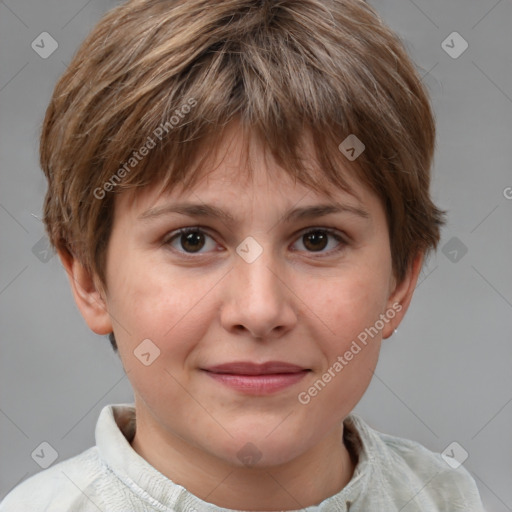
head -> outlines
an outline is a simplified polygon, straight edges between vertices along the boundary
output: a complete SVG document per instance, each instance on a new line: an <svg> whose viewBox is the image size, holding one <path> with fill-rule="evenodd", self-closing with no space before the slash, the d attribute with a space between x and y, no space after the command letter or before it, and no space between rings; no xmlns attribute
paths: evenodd
<svg viewBox="0 0 512 512"><path fill-rule="evenodd" d="M47 231L67 271L78 307L93 332L109 336L129 376L139 407L144 407L158 425L210 453L236 462L237 450L256 432L268 433L293 411L283 428L254 440L268 463L278 464L314 445L356 405L369 384L383 338L388 338L406 313L425 255L437 246L443 215L428 194L436 128L427 94L402 45L369 5L359 0L253 1L165 1L131 0L108 13L86 39L57 85L44 121L41 143L41 163L49 184L43 213ZM298 365L306 371L300 382L270 396L246 396L212 380L206 369L222 363L237 361L269 362L278 360ZM182 203L195 203L194 212L170 212ZM343 205L331 213L310 208L319 205ZM201 226L201 233L178 234L179 228ZM145 339L146 364L136 354ZM229 215L213 216L207 206L213 206ZM288 216L289 211L300 207L303 215ZM211 416L199 404L209 404Z"/></svg>

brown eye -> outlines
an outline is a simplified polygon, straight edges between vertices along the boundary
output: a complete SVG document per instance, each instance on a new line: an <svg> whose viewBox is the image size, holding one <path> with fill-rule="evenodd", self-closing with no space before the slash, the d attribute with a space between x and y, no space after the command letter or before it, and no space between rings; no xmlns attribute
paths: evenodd
<svg viewBox="0 0 512 512"><path fill-rule="evenodd" d="M204 234L200 232L196 231L194 232L182 233L180 236L180 246L188 252L194 252L201 249L204 245Z"/></svg>
<svg viewBox="0 0 512 512"><path fill-rule="evenodd" d="M175 231L163 240L163 245L167 245L171 247L173 251L178 253L185 257L205 256L211 251L216 249L216 244L214 239L203 229L199 227L187 227ZM295 244L303 243L304 249L293 249L291 250L309 253L318 253L317 257L328 256L332 255L344 249L348 244L342 235L337 231L331 229L321 228L316 228L302 233L299 237Z"/></svg>
<svg viewBox="0 0 512 512"><path fill-rule="evenodd" d="M327 246L328 240L328 235L321 231L313 231L303 235L304 245L308 250L315 251L319 251L323 250Z"/></svg>
<svg viewBox="0 0 512 512"><path fill-rule="evenodd" d="M213 240L206 232L199 228L184 228L179 230L173 235L166 239L163 243L172 247L176 251L183 254L202 254L206 252L201 250L207 245L208 239L211 240L212 247L216 246Z"/></svg>
<svg viewBox="0 0 512 512"><path fill-rule="evenodd" d="M303 232L296 244L301 242L305 249L301 250L312 253L320 253L319 257L324 255L328 256L344 249L347 243L343 237L336 231L329 229L309 229L309 231ZM325 250L329 245L333 246L329 249ZM333 245L332 241L336 241ZM294 249L295 251L300 249Z"/></svg>

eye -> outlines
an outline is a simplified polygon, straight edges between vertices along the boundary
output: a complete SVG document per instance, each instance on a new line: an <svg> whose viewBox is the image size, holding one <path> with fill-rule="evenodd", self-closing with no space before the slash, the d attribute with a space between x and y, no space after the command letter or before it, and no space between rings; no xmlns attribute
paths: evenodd
<svg viewBox="0 0 512 512"><path fill-rule="evenodd" d="M301 241L307 252L321 252L322 254L329 253L335 253L341 250L345 247L346 243L343 237L335 230L324 228L309 228L308 231L302 233L298 241ZM334 239L337 243L334 248L327 251L323 251L329 244L329 238Z"/></svg>
<svg viewBox="0 0 512 512"><path fill-rule="evenodd" d="M170 234L170 235L163 243L172 247L179 252L183 252L175 247L177 241L177 245L184 249L185 254L193 254L200 253L200 251L206 244L205 240L208 239L213 240L204 230L198 227L186 227Z"/></svg>
<svg viewBox="0 0 512 512"><path fill-rule="evenodd" d="M210 250L215 248L216 244L212 237L201 227L186 227L173 232L163 241L163 245L168 245L175 251L187 257L197 254L203 254L208 252L208 239L210 242ZM294 245L301 242L305 248L305 252L319 253L324 254L335 253L342 250L347 244L343 236L335 230L324 228L310 228L306 231L303 231ZM327 251L324 250L333 239L336 242L335 247ZM293 249L294 252L299 250L301 249ZM206 247L206 251L200 251Z"/></svg>

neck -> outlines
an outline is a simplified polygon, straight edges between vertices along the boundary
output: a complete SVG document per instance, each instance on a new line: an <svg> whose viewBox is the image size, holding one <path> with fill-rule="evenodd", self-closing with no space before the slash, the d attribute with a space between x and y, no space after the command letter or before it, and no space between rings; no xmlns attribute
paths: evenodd
<svg viewBox="0 0 512 512"><path fill-rule="evenodd" d="M354 463L343 441L343 424L338 425L312 449L287 463L276 466L250 468L235 466L190 444L166 431L151 426L144 418L137 416L137 427L132 446L135 451L160 472L175 483L184 487L190 492L202 500L224 508L239 510L265 511L278 510L295 510L318 504L338 492L347 485L353 475Z"/></svg>

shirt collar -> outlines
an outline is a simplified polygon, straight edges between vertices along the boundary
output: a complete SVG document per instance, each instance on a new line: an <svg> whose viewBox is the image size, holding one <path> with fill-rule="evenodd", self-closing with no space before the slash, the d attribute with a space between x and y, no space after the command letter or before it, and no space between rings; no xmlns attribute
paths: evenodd
<svg viewBox="0 0 512 512"><path fill-rule="evenodd" d="M100 413L95 432L96 442L101 459L119 480L141 499L160 511L187 512L194 509L198 512L233 512L232 509L221 508L200 499L181 486L173 482L142 458L130 445L136 429L135 404L125 403L105 406ZM350 511L350 506L368 487L374 467L372 444L374 442L369 428L357 414L350 414L344 421L344 438L350 451L358 458L352 479L339 493L326 499L319 504L302 509L301 512L325 512L333 510L344 512Z"/></svg>

